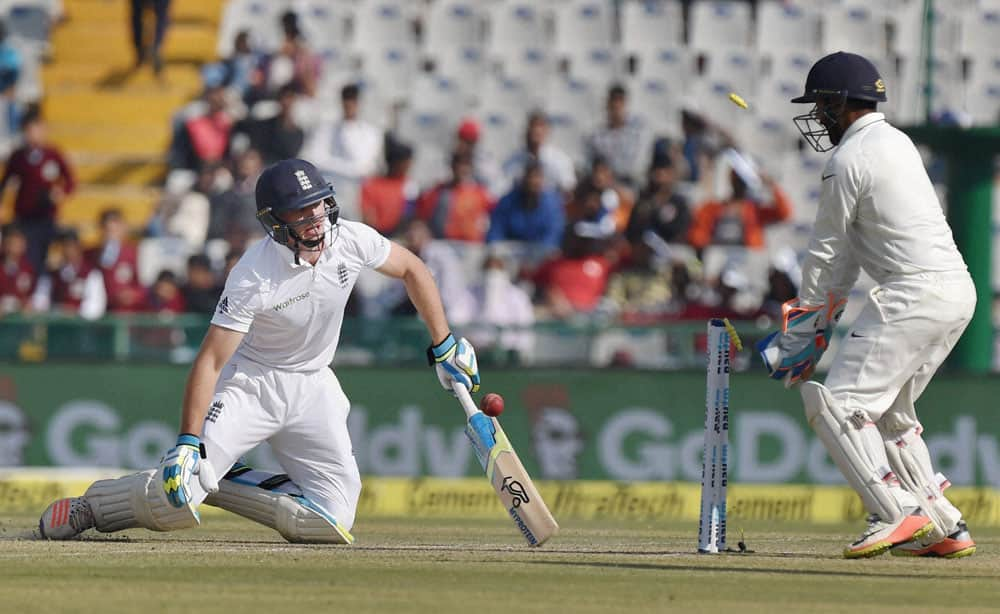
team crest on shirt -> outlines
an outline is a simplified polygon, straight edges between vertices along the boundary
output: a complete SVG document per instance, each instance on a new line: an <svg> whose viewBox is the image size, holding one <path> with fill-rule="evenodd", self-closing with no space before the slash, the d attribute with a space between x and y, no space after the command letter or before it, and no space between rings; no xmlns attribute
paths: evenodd
<svg viewBox="0 0 1000 614"><path fill-rule="evenodd" d="M341 287L346 287L349 281L349 272L345 264L341 262L337 267L337 278L338 282Z"/></svg>

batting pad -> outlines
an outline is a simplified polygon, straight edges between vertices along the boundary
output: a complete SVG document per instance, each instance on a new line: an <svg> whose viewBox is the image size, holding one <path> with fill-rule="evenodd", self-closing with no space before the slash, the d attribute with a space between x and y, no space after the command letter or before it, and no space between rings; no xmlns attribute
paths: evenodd
<svg viewBox="0 0 1000 614"><path fill-rule="evenodd" d="M112 532L130 528L142 527L153 531L167 531L195 527L200 524L199 514L192 506L174 507L168 501L161 481L156 478L157 470L152 469L114 479L102 480L92 483L83 496L92 508L97 531Z"/></svg>
<svg viewBox="0 0 1000 614"><path fill-rule="evenodd" d="M808 422L824 444L830 456L852 487L859 493L869 512L878 514L882 520L892 522L901 518L905 508L918 506L916 499L900 487L892 474L882 438L876 426L864 412L849 413L834 400L828 389L816 382L806 382L799 386Z"/></svg>
<svg viewBox="0 0 1000 614"><path fill-rule="evenodd" d="M336 519L306 497L287 475L253 470L246 466L237 464L219 483L219 491L208 495L204 503L221 508L276 530L289 542L301 543L353 544L354 538L348 531L337 523Z"/></svg>

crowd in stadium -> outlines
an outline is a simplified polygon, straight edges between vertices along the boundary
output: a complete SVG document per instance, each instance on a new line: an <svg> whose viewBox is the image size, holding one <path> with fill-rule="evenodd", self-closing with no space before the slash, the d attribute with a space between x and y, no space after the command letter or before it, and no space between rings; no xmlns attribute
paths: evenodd
<svg viewBox="0 0 1000 614"><path fill-rule="evenodd" d="M212 312L226 274L249 242L264 235L255 215L254 184L261 169L281 158L300 157L313 161L334 184L343 216L362 221L407 245L430 264L448 301L449 317L457 323L486 317L496 324L526 325L539 319L577 319L598 316L636 323L705 318L708 314L745 318L780 312L780 303L796 294L797 253L767 243L768 230L798 226L798 253L809 209L756 164L725 121L688 98L668 110L676 131L653 125L632 111L637 79L615 79L602 83L603 115L569 133L580 147L567 146L564 116L543 105L515 107L516 118L506 126L484 113L454 113L442 126L426 127L427 118L389 96L385 84L363 79L329 79L333 48L316 49L300 14L292 10L275 15L280 38L268 46L249 28L224 27L219 36L223 59L202 68L203 96L175 114L163 198L140 236L113 208L101 213L99 244L84 249L73 228L56 228L54 211L74 187L73 172L57 147L46 142L44 119L33 109L22 114L23 144L11 153L0 187L18 177L14 223L4 228L0 245L0 312L54 311L94 318L107 313L162 312ZM373 317L412 313L400 287L362 281L349 313ZM140 283L142 238L172 238L186 245L186 271L165 267L149 285ZM799 155L794 137L786 142L789 155ZM45 163L17 163L41 155ZM419 101L419 85L409 93ZM0 82L7 79L0 61Z"/></svg>

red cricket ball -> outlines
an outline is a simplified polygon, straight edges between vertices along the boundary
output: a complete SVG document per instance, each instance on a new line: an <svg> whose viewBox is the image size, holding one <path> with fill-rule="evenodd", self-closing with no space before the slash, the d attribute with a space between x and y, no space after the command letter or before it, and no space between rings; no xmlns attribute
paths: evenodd
<svg viewBox="0 0 1000 614"><path fill-rule="evenodd" d="M504 401L502 396L496 393L488 393L481 398L480 405L480 410L488 416L494 417L498 416L503 412L504 406Z"/></svg>

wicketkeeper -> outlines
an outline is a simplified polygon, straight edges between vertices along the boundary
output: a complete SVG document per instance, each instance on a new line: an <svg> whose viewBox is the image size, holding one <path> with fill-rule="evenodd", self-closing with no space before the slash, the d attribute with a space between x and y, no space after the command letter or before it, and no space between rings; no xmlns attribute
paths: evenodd
<svg viewBox="0 0 1000 614"><path fill-rule="evenodd" d="M408 294L427 327L433 342L427 355L446 391L457 381L475 393L480 383L475 351L465 339L456 340L449 331L439 292L429 270L417 256L362 223L341 220L333 186L308 161L283 160L263 171L256 185L257 215L269 236L252 246L234 267L188 379L183 401L180 435L157 468L114 479L95 482L82 496L55 501L41 517L38 529L44 538L65 539L91 528L106 532L138 527L165 532L199 525L198 506L205 501L273 528L291 542L349 543L362 484L346 425L350 404L330 366L337 346L347 300L360 272L367 267L403 281ZM237 459L266 440L286 474L270 475L239 464Z"/></svg>
<svg viewBox="0 0 1000 614"><path fill-rule="evenodd" d="M771 377L790 385L799 383L808 421L851 486L859 493L869 514L869 527L843 553L849 558L874 556L889 550L900 555L954 557L969 555L976 550L960 511L942 493L948 482L934 470L913 405L968 325L976 302L976 291L915 145L905 134L888 124L875 105L886 100L886 87L873 64L857 54L838 52L817 60L807 76L804 93L790 102L814 104L812 111L793 120L815 151L834 150L822 173L820 204L802 274L799 297L785 305L784 326L758 346ZM824 385L808 381L823 353L861 268L876 282L832 363Z"/></svg>

